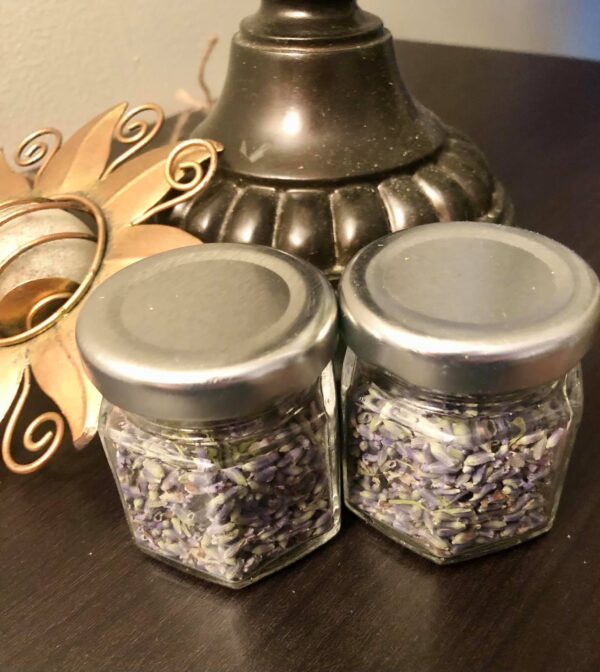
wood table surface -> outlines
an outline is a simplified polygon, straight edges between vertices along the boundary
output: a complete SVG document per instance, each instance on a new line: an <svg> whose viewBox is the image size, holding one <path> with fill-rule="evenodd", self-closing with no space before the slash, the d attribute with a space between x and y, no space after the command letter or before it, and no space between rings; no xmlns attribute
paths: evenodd
<svg viewBox="0 0 600 672"><path fill-rule="evenodd" d="M597 348L584 362L586 411L571 463L556 524L550 533L518 548L464 564L440 568L399 547L345 512L343 529L337 538L305 559L258 584L238 592L196 581L142 555L131 543L112 477L97 440L78 455L67 447L53 466L31 477L18 477L0 470L0 672L172 672L288 672L539 671L600 671L600 438L595 420L600 414L600 352ZM518 224L547 234L570 246L600 271L600 63L491 51L402 43L397 50L405 78L415 95L447 121L469 133L484 150L515 201Z"/></svg>

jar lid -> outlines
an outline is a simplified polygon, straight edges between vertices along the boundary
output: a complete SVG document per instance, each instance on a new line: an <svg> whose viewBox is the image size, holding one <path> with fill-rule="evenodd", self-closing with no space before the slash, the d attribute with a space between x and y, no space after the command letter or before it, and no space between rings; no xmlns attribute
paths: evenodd
<svg viewBox="0 0 600 672"><path fill-rule="evenodd" d="M344 274L340 286L343 332L348 346L362 359L416 385L448 393L501 393L521 390L558 379L579 362L592 343L599 317L600 293L597 275L578 255L562 245L540 234L493 224L458 222L429 224L400 232L370 244L354 257Z"/></svg>
<svg viewBox="0 0 600 672"><path fill-rule="evenodd" d="M315 267L288 254L270 248L243 244L216 243L189 247L158 254L119 271L90 295L77 322L77 342L90 377L105 398L127 411L147 417L173 421L206 421L238 417L263 410L275 399L303 391L316 381L336 347L336 297L329 283Z"/></svg>

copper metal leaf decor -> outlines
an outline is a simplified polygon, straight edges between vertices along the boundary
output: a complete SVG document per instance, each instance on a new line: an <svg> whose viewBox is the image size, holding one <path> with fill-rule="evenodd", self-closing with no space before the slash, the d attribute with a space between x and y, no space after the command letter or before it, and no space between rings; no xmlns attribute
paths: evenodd
<svg viewBox="0 0 600 672"><path fill-rule="evenodd" d="M199 243L197 239L179 229L147 222L160 212L198 195L213 177L222 146L212 140L192 140L139 153L156 135L165 117L159 106L148 104L127 111L126 103L115 106L88 123L63 144L60 132L46 127L24 139L14 158L19 167L38 169L33 179L11 170L0 149L0 420L7 418L2 444L2 459L7 468L18 474L32 473L50 460L62 444L67 422L76 448L86 445L95 434L101 396L86 378L75 343L75 323L86 294L106 278L135 261L160 252ZM27 426L21 439L23 447L34 454L33 461L22 463L14 458L15 435L34 380L61 410L42 413ZM116 146L124 146L122 153L110 160Z"/></svg>

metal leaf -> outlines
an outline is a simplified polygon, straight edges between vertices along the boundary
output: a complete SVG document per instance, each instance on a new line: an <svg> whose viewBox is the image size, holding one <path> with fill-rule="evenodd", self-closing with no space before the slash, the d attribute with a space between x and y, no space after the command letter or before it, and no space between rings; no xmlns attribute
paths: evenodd
<svg viewBox="0 0 600 672"><path fill-rule="evenodd" d="M29 195L31 188L30 184L26 177L18 173L12 171L7 163L2 149L0 149L0 201L3 201L14 198L20 198Z"/></svg>
<svg viewBox="0 0 600 672"><path fill-rule="evenodd" d="M35 185L36 191L51 194L58 192L79 191L88 191L104 172L110 154L114 131L127 106L125 102L112 108L95 118L76 132L58 151L49 163L41 175L36 178Z"/></svg>
<svg viewBox="0 0 600 672"><path fill-rule="evenodd" d="M94 199L110 217L113 231L121 227L130 225L132 219L143 214L164 197L170 188L165 172L165 166L173 145L169 145L149 151L142 155L129 161L120 167L99 183L93 194Z"/></svg>
<svg viewBox="0 0 600 672"><path fill-rule="evenodd" d="M197 238L177 228L157 224L143 225L125 228L117 232L111 242L100 279L105 278L137 261L162 252L202 243Z"/></svg>
<svg viewBox="0 0 600 672"><path fill-rule="evenodd" d="M93 437L96 431L101 400L101 396L85 374L75 340L76 309L62 320L59 328L53 330L51 338L44 337L35 340L30 357L30 363L34 376L42 390L57 404L67 421L71 430L74 445L79 449L87 444Z"/></svg>

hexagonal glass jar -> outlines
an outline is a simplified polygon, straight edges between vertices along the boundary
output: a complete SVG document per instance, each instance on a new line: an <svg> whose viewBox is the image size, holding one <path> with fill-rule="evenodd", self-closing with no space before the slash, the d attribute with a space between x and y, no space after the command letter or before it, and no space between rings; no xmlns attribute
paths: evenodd
<svg viewBox="0 0 600 672"><path fill-rule="evenodd" d="M335 390L332 368L329 364L318 381L302 395L274 402L268 410L259 415L218 422L177 424L135 416L104 401L99 431L114 475L134 542L147 554L204 578L230 587L241 588L297 560L335 536L340 526Z"/></svg>
<svg viewBox="0 0 600 672"><path fill-rule="evenodd" d="M532 390L502 395L447 395L412 386L393 375L362 362L348 350L344 370L344 405L346 419L344 461L345 504L357 515L403 545L438 563L456 562L500 550L549 531L554 520L583 405L579 366L557 381Z"/></svg>
<svg viewBox="0 0 600 672"><path fill-rule="evenodd" d="M83 360L94 382L105 398L99 430L135 544L145 553L193 574L228 587L241 588L289 564L334 537L340 525L336 395L331 361L337 342L335 293L324 276L310 264L270 248L249 245L219 244L195 246L151 257L117 273L90 296L79 318L77 336Z"/></svg>
<svg viewBox="0 0 600 672"><path fill-rule="evenodd" d="M355 257L343 276L340 288L343 334L348 345L342 376L342 398L344 417L344 496L348 508L393 539L439 564L460 561L512 546L547 531L553 525L570 456L582 412L582 392L579 363L595 337L600 313L600 285L594 271L571 250L539 234L500 226L464 222L426 225L371 244Z"/></svg>

